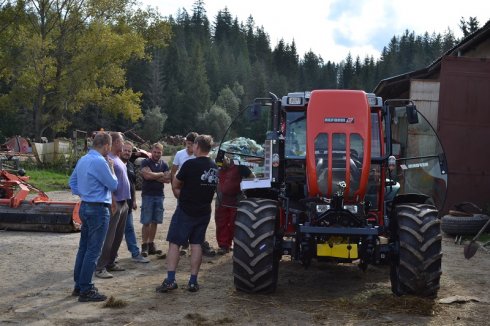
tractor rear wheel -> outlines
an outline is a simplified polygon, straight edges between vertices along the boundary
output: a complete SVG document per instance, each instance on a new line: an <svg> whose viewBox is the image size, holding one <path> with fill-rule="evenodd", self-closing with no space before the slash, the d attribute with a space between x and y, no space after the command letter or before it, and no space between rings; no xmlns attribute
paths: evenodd
<svg viewBox="0 0 490 326"><path fill-rule="evenodd" d="M396 219L392 225L392 229L393 237L392 242L396 249L397 254L395 254L391 265L391 284L393 293L397 295L403 295L408 294L425 297L432 297L436 296L440 286L442 251L441 245L442 241L440 222L437 216L438 212L434 206L426 204L419 204L410 203L406 204L401 204L396 206Z"/></svg>
<svg viewBox="0 0 490 326"><path fill-rule="evenodd" d="M278 268L280 248L278 248L276 237L277 214L278 210L277 201L267 199L253 198L249 198L239 202L235 224L234 244L233 255L233 268L235 289L250 293L261 292L267 293L274 292L277 284Z"/></svg>

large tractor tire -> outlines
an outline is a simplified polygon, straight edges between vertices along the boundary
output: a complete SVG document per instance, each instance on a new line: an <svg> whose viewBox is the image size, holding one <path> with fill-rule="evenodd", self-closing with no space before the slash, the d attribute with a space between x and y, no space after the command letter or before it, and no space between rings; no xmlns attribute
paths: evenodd
<svg viewBox="0 0 490 326"><path fill-rule="evenodd" d="M440 226L440 222L437 216L438 212L434 206L426 204L419 204L409 203L397 205L395 220L392 226L392 242L396 249L391 266L391 284L393 293L397 295L402 295L409 294L424 297L435 297L439 289L441 272L442 250L441 246L442 238Z"/></svg>
<svg viewBox="0 0 490 326"><path fill-rule="evenodd" d="M441 220L441 228L443 232L449 235L476 235L485 224L490 217L488 215L480 214L475 214L468 216L459 216L450 214L442 217ZM490 231L490 227L487 227L486 232Z"/></svg>
<svg viewBox="0 0 490 326"><path fill-rule="evenodd" d="M278 248L276 237L277 214L278 210L277 205L277 201L267 199L249 198L239 202L235 224L234 244L233 255L233 265L234 283L237 290L243 291L249 293L254 293L258 292L269 293L274 292L276 288L278 275L278 268L280 248Z"/></svg>

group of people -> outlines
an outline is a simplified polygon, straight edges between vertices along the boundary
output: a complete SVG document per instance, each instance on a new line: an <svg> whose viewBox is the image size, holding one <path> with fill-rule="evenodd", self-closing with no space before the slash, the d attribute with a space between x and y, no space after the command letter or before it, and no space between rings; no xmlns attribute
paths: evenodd
<svg viewBox="0 0 490 326"><path fill-rule="evenodd" d="M122 271L125 269L117 263L118 251L124 236L133 261L140 263L149 263L148 255L156 255L167 260L167 275L161 285L156 288L156 292L167 292L178 288L175 278L176 271L183 248L190 246L191 254L191 271L187 287L187 291L194 292L200 290L197 278L202 259L206 231L211 218L211 205L219 178L224 178L219 182L220 194L216 209L217 240L219 245L218 254L225 254L231 250L236 209L233 205L233 199L240 190L239 185L241 178L251 176L250 170L237 169L235 175L231 177L233 164L226 160L220 171L212 159L208 156L214 139L208 135L198 135L194 131L186 136L186 148L176 153L171 171L162 158L163 146L159 143L153 144L150 158L144 160L141 165L141 174L143 178L141 208L142 239L141 252L138 246L134 229L132 211L137 209L135 194L135 184L136 176L134 166L130 161L133 145L118 132L107 133L101 132L94 137L90 151L79 160L70 178L69 184L74 194L80 196L81 202L79 213L82 223L79 247L76 258L74 273L75 286L72 294L81 302L98 301L106 301L106 296L100 293L94 285L92 275L102 278L113 278L112 272ZM163 223L164 209L164 183L171 183L173 193L179 202L171 220L166 239L169 243L167 254L156 248L155 239L158 224ZM234 185L225 189L228 183Z"/></svg>

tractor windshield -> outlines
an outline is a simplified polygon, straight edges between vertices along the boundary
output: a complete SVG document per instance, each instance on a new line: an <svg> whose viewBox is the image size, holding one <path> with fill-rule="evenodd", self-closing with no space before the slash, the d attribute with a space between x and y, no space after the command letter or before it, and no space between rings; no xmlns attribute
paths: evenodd
<svg viewBox="0 0 490 326"><path fill-rule="evenodd" d="M409 193L416 193L425 194L432 198L434 203L438 209L442 209L446 197L447 181L447 173L446 162L442 146L433 128L420 112L416 112L418 123L410 123L407 115L407 111L405 107L398 107L396 108L390 108L392 120L391 122L392 136L392 152L397 160L397 165L395 181L400 183L400 194Z"/></svg>

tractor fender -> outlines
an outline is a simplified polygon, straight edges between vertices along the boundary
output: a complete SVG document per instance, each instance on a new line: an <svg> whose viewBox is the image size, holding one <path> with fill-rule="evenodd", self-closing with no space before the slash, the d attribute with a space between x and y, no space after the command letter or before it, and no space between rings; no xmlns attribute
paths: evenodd
<svg viewBox="0 0 490 326"><path fill-rule="evenodd" d="M407 193L405 194L400 194L395 196L391 202L387 201L387 216L389 217L389 221L384 221L389 225L394 224L390 222L395 219L395 209L398 205L403 204L411 203L416 204L424 204L429 202L430 197L426 195L417 193Z"/></svg>
<svg viewBox="0 0 490 326"><path fill-rule="evenodd" d="M425 204L430 198L430 197L424 194L414 193L409 193L405 194L401 194L396 196L395 197L392 204L393 206L394 207L400 204L409 203Z"/></svg>

